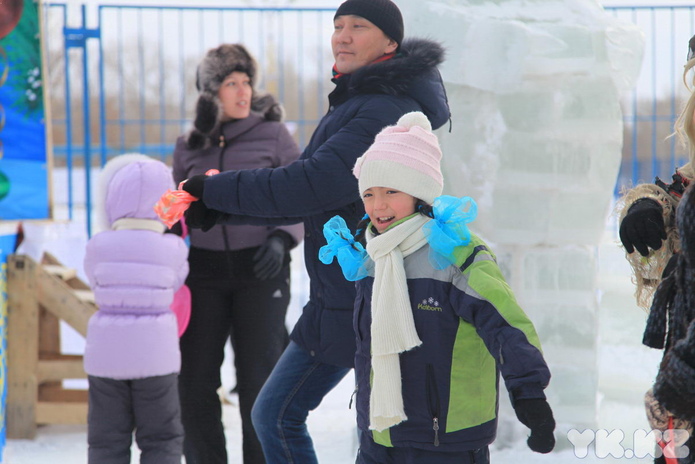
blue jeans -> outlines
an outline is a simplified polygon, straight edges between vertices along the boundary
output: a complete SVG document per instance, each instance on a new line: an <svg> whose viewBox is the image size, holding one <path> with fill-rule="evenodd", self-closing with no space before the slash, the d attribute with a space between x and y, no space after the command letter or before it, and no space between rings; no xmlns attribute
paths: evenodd
<svg viewBox="0 0 695 464"><path fill-rule="evenodd" d="M318 463L311 438L307 430L306 421L309 412L318 406L326 394L332 390L347 374L350 369L316 361L309 353L294 342L290 342L260 392L252 409L252 421L264 452L267 464L314 464Z"/></svg>

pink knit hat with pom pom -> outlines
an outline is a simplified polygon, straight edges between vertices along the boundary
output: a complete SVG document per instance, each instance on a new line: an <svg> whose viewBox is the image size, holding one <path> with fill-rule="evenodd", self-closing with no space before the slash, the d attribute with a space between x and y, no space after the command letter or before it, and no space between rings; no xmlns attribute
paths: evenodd
<svg viewBox="0 0 695 464"><path fill-rule="evenodd" d="M377 135L373 144L356 162L353 173L358 180L360 194L371 187L386 187L395 189L432 204L435 198L441 195L443 188L443 181L440 165L442 154L436 135L432 133L431 124L422 112L411 112L401 116L396 125L386 127Z"/></svg>

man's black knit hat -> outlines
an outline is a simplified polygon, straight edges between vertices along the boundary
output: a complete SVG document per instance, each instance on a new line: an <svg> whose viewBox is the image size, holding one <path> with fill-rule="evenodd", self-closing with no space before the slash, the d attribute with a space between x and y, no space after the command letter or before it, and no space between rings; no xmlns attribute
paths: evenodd
<svg viewBox="0 0 695 464"><path fill-rule="evenodd" d="M384 34L396 42L400 46L403 40L404 32L404 25L402 15L397 5L390 0L347 0L339 6L333 19L345 15L355 15L366 19L375 25L384 32Z"/></svg>

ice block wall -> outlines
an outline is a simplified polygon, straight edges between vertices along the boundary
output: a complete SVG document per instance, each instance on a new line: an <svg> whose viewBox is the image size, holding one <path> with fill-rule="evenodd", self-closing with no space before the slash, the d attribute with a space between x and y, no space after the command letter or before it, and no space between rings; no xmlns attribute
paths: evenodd
<svg viewBox="0 0 695 464"><path fill-rule="evenodd" d="M398 0L406 21L406 36L425 36L444 43L448 57L441 68L452 112L451 132L448 125L438 131L444 154L445 193L472 196L479 204L479 217L472 227L493 247L515 293L537 327L553 377L547 395L555 411L560 437L570 428L595 428L598 403L597 384L597 247L605 230L621 156L623 124L619 98L633 86L641 65L644 41L642 32L632 25L617 21L594 0Z"/></svg>

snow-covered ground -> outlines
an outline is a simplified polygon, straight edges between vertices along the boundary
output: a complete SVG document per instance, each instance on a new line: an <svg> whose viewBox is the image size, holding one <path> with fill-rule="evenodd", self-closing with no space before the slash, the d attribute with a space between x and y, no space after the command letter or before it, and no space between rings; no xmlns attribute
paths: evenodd
<svg viewBox="0 0 695 464"><path fill-rule="evenodd" d="M503 392L498 438L491 448L492 463L534 464L539 463L611 463L644 464L651 463L653 459L633 457L633 436L649 430L642 405L643 394L652 383L660 357L660 352L641 346L641 339L647 313L635 306L629 268L617 240L614 221L609 219L601 245L597 249L598 285L600 295L598 352L599 376L597 396L598 410L596 433L600 430L623 432L625 439L621 442L625 450L614 441L607 440L597 449L592 446L587 450L575 449L567 438L567 432L576 427L571 423L558 423L556 450L547 456L529 451L524 442L526 429L516 421ZM348 409L354 380L351 374L328 395L317 409L310 414L308 424L321 464L354 464L357 443L354 410ZM54 462L74 464L87 464L86 426L51 425L39 427L35 440L8 440L1 463L13 464L41 464ZM52 253L67 266L76 268L82 276L81 265L86 236L84 223L78 210L71 221L25 225L26 243L20 251L36 258L45 250ZM304 268L302 251L301 247L293 250L292 275L292 295L286 323L292 328L299 316L308 294L308 278ZM241 463L241 430L238 409L233 396L223 407L230 463ZM83 353L84 339L64 325L62 344L64 353ZM229 349L222 370L223 391L228 391L235 385L232 354ZM65 171L57 170L53 179L56 205L65 205ZM71 388L86 387L86 380L68 381ZM57 206L56 219L68 219L67 211ZM138 451L134 446L132 463L138 463ZM80 201L84 192L76 192L76 201ZM573 365L573 359L566 359L567 365Z"/></svg>
<svg viewBox="0 0 695 464"><path fill-rule="evenodd" d="M605 457L606 451L590 447L583 455L581 449L575 450L566 436L573 424L558 424L558 444L555 451L549 455L539 455L527 449L523 439L524 431L509 413L501 418L498 438L491 450L492 461L498 463L609 463L614 462L649 463L652 459L632 457L632 436L648 429L642 406L642 397L654 377L660 356L657 351L648 349L640 345L646 314L635 306L632 296L633 287L630 281L629 269L616 240L613 226L609 224L602 244L598 249L600 304L598 416L598 428L608 431L619 430L624 434L625 456L619 459L612 458L622 454L621 447L613 448L613 454ZM309 417L309 426L321 464L346 464L354 462L357 442L354 413L348 406L353 388L353 378L350 374L323 402ZM86 426L51 425L40 427L35 440L8 440L2 462L14 464L37 464L53 462L76 464L86 463ZM292 326L298 318L306 296L307 281L300 249L293 252L293 296L287 318L288 325ZM223 406L230 463L241 463L241 430L237 406L232 396L231 401ZM44 232L41 236L47 248L57 254L60 259L76 259L73 255L80 237L60 237L61 233ZM83 342L80 336L64 330L63 350L67 352L80 352ZM222 372L224 390L228 391L235 383L231 355L229 351ZM53 226L69 234L79 234L73 226ZM132 463L138 462L138 452L134 446Z"/></svg>

